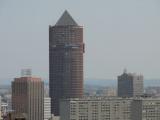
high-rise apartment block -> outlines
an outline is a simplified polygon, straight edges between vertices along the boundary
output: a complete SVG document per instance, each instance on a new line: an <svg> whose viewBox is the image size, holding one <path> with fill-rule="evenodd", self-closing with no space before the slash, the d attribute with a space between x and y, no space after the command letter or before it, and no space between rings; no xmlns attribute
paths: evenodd
<svg viewBox="0 0 160 120"><path fill-rule="evenodd" d="M143 93L143 77L142 75L138 75L134 73L127 73L125 70L124 73L122 75L118 76L118 97L130 97L141 96Z"/></svg>
<svg viewBox="0 0 160 120"><path fill-rule="evenodd" d="M49 91L51 99L51 112L56 116L60 115L59 114L59 103L60 99L65 98L77 98L82 97L83 93L83 55L84 51L83 34L83 27L78 25L66 10L61 17L55 25L49 27L49 86L50 90Z"/></svg>
<svg viewBox="0 0 160 120"><path fill-rule="evenodd" d="M12 108L14 112L22 114L26 116L27 116L27 120L44 120L44 101L44 84L42 80L40 78L28 76L24 76L26 77L15 78L13 82L12 83Z"/></svg>

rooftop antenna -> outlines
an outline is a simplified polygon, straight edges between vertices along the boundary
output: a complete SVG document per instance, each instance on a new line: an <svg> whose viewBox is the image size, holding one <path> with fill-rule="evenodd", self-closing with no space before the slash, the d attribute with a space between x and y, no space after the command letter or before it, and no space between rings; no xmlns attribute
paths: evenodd
<svg viewBox="0 0 160 120"><path fill-rule="evenodd" d="M32 75L32 70L30 69L22 69L21 72L21 76L24 77L31 77Z"/></svg>
<svg viewBox="0 0 160 120"><path fill-rule="evenodd" d="M127 73L127 69L125 68L124 67L123 73Z"/></svg>

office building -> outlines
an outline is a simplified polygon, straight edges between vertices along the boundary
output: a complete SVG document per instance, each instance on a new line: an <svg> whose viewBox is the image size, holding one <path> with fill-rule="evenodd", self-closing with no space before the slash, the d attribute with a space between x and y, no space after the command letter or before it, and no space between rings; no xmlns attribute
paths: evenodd
<svg viewBox="0 0 160 120"><path fill-rule="evenodd" d="M44 88L44 84L41 78L33 77L29 75L23 75L23 77L17 78L16 77L12 83L12 110L17 113L24 114L27 116L27 120L44 120Z"/></svg>
<svg viewBox="0 0 160 120"><path fill-rule="evenodd" d="M127 73L125 70L124 73L122 75L118 76L118 97L132 97L139 96L143 95L143 77L142 75L138 75L135 73Z"/></svg>
<svg viewBox="0 0 160 120"><path fill-rule="evenodd" d="M51 117L51 101L50 97L44 97L44 120L49 120Z"/></svg>
<svg viewBox="0 0 160 120"><path fill-rule="evenodd" d="M99 97L96 98L92 97L94 98L90 98L72 99L65 99L61 101L60 108L60 120L131 120L131 107L132 99L115 98Z"/></svg>
<svg viewBox="0 0 160 120"><path fill-rule="evenodd" d="M49 92L51 99L51 113L58 117L59 113L59 103L60 99L65 98L77 98L82 97L83 93L83 55L84 51L83 34L83 27L78 25L67 11L65 11L61 17L55 25L49 27Z"/></svg>

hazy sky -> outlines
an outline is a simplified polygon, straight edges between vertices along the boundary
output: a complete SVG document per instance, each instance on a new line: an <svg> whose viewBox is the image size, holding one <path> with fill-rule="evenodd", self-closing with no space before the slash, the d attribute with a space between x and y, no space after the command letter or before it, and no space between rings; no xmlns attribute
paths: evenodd
<svg viewBox="0 0 160 120"><path fill-rule="evenodd" d="M133 72L142 73L145 78L160 78L160 0L0 0L0 80L5 80L5 78L13 78L19 76L20 70L22 68L32 68L34 74L43 78L48 78L48 29L49 25L54 25L64 11L66 9L67 9L79 25L84 26L84 41L86 45L86 52L84 56L85 63L84 71L85 69L85 78L101 78L106 79L110 78L114 79L123 72L123 68L127 68L129 72Z"/></svg>

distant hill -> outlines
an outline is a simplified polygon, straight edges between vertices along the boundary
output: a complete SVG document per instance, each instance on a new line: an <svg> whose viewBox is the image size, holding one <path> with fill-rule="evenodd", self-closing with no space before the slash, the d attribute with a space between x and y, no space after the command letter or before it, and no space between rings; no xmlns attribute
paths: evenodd
<svg viewBox="0 0 160 120"><path fill-rule="evenodd" d="M88 79L84 81L84 84L91 85L106 86L111 86L116 87L117 85L117 80L111 80L107 79L109 80L105 79L107 80L103 79ZM144 85L145 87L150 86L160 86L160 79L147 79L145 80L144 81Z"/></svg>
<svg viewBox="0 0 160 120"><path fill-rule="evenodd" d="M95 86L93 85L100 86L111 86L116 87L117 85L117 80L105 79L85 79L84 84L86 85L90 85ZM160 86L160 79L147 79L145 80L144 81L144 85L145 87L150 86ZM0 85L11 85L11 81L14 81L12 80L0 80ZM47 84L48 84L48 80L43 81Z"/></svg>

